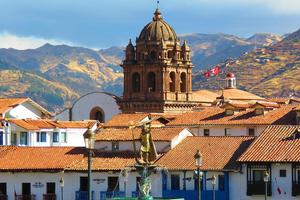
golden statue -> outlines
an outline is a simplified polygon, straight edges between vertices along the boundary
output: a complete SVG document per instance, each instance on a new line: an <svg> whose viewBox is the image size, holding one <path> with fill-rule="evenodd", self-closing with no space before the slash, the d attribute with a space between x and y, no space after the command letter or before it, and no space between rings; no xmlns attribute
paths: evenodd
<svg viewBox="0 0 300 200"><path fill-rule="evenodd" d="M144 164L148 165L153 164L153 163L157 158L158 157L156 149L153 141L151 135L151 122L154 120L149 117L149 120L146 121L141 123L138 127L141 127L142 130L140 136L140 143L141 143L140 147L139 158L136 158L137 163L140 164ZM134 152L136 152L135 138L134 140L133 138ZM134 134L133 137L134 139Z"/></svg>

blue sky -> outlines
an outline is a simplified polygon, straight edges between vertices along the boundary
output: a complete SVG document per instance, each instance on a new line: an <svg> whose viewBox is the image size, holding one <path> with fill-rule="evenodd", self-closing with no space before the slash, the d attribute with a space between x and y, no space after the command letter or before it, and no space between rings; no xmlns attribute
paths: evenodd
<svg viewBox="0 0 300 200"><path fill-rule="evenodd" d="M150 21L156 6L156 0L0 0L0 46L5 48L10 47L22 49L30 48L34 48L41 45L46 42L57 44L66 43L66 44L96 48L103 48L115 45L125 45L129 38L136 38L144 25ZM160 8L166 21L173 26L175 30L179 34L190 33L226 33L238 35L242 37L247 37L257 32L270 32L278 34L283 34L295 31L300 28L300 0L183 0L160 0Z"/></svg>

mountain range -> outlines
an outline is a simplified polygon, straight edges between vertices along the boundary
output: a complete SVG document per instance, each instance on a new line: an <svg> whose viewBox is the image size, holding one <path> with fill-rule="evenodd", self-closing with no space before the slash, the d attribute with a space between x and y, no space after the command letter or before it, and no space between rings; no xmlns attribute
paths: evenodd
<svg viewBox="0 0 300 200"><path fill-rule="evenodd" d="M0 49L0 92L2 97L28 96L53 112L60 110L64 107L70 106L73 101L82 95L94 91L105 91L121 95L122 91L123 78L122 69L119 65L122 61L124 54L124 47L113 47L106 49L96 50L80 47L73 47L65 45L56 45L46 44L41 47L36 49L21 50L11 49ZM256 34L248 38L243 38L232 35L224 34L186 34L180 36L181 41L187 40L193 52L192 59L195 66L194 72L208 68L229 58L235 59L254 49L272 45L277 43L280 44L282 37L272 34ZM197 76L195 83L197 89L210 84L203 84L199 87L199 83L204 81L201 76ZM242 88L245 85L241 84Z"/></svg>
<svg viewBox="0 0 300 200"><path fill-rule="evenodd" d="M203 88L208 89L220 89L224 84L222 83L225 78L226 72L233 72L237 78L237 84L239 88L246 90L264 97L277 97L300 96L300 28L299 30L289 35L281 41L275 44L261 48L259 48L253 51L245 53L237 59L227 61L219 64L222 73L216 77L206 78L200 73L194 76L194 89L199 89Z"/></svg>

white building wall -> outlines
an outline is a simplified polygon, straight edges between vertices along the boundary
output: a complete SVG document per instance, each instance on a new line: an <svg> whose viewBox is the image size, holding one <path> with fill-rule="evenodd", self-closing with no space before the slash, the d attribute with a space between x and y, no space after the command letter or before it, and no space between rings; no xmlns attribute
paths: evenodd
<svg viewBox="0 0 300 200"><path fill-rule="evenodd" d="M41 111L34 107L30 104L27 102L25 102L17 106L11 110L5 115L10 118L23 119L29 118L32 119L40 119L42 115Z"/></svg>
<svg viewBox="0 0 300 200"><path fill-rule="evenodd" d="M254 128L255 130L255 136L259 136L266 127L267 126L219 126L215 125L217 126L205 126L193 127L189 128L194 135L199 136L203 136L204 134L204 129L209 129L210 136L225 136L225 128L230 129L229 132L231 136L249 136L248 131L249 128Z"/></svg>
<svg viewBox="0 0 300 200"><path fill-rule="evenodd" d="M105 118L105 122L106 122L111 119L114 115L119 114L121 111L118 106L115 98L111 95L107 93L99 92L94 92L96 93L91 93L83 96L76 101L73 105L71 109L72 115L72 121L90 119L90 112L93 108L98 107L100 107L104 112ZM62 120L70 120L69 112L69 108L61 113L55 116L55 119Z"/></svg>
<svg viewBox="0 0 300 200"><path fill-rule="evenodd" d="M276 200L293 200L300 199L300 197L299 196L295 197L292 196L292 178L291 180L292 169L291 164L273 164L271 165L272 175L272 196L268 196L267 198L269 199ZM247 196L247 182L246 165L243 165L242 172L243 173L230 173L229 182L230 180L230 185L229 189L230 191L229 196L230 194L230 200L264 200L264 195L257 195ZM287 177L279 177L279 169L283 169L287 170L286 173ZM278 186L281 190L281 194L278 193L277 188ZM277 179L277 183L276 185L276 181Z"/></svg>
<svg viewBox="0 0 300 200"><path fill-rule="evenodd" d="M46 194L46 186L47 182L55 182L57 200L61 200L61 189L59 181L62 177L64 180L64 186L63 191L64 199L75 199L75 192L80 190L80 177L87 177L87 173L75 172L66 172L46 173L38 172L34 173L18 172L14 173L6 172L0 172L0 183L7 183L7 191L8 199L14 199L14 192L16 191L17 195L22 195L22 183L31 183L31 193L36 195L36 200L43 200L43 194ZM126 195L131 196L133 191L136 191L136 178L140 175L136 172L129 172L129 175L127 179L120 174L120 172L109 171L107 172L92 172L92 191L94 191L94 199L100 199L100 191L107 191L108 177L111 176L115 177L119 177L119 187L120 191L125 191L126 187ZM158 197L162 195L161 177L159 171L155 174L151 175L152 183L152 195ZM33 185L37 183L41 183L42 187L34 187Z"/></svg>

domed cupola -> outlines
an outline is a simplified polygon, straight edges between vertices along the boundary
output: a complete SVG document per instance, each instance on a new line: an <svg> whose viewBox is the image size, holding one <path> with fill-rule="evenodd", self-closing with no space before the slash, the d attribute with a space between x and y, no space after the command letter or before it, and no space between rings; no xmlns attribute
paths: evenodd
<svg viewBox="0 0 300 200"><path fill-rule="evenodd" d="M137 40L137 42L140 42L145 41L143 42L152 41L156 41L160 42L163 38L164 41L171 41L175 42L177 40L177 36L175 32L172 27L163 20L161 13L159 9L156 9L155 13L154 14L153 21L147 24L142 30Z"/></svg>
<svg viewBox="0 0 300 200"><path fill-rule="evenodd" d="M234 74L230 72L226 75L226 89L229 89L236 88L236 79Z"/></svg>

